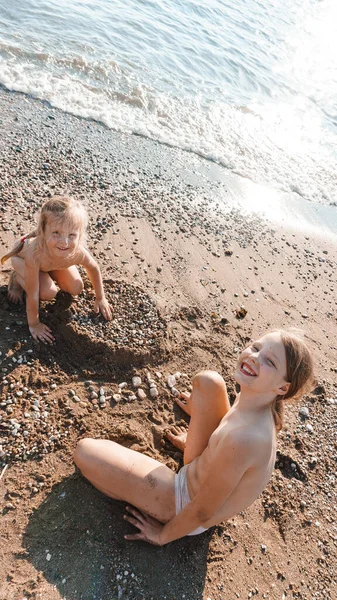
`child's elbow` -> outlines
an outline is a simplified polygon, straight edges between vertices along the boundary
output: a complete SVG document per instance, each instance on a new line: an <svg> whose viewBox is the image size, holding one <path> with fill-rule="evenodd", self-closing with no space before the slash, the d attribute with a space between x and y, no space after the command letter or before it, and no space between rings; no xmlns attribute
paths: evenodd
<svg viewBox="0 0 337 600"><path fill-rule="evenodd" d="M214 512L207 507L199 507L196 512L196 515L201 524L205 523L210 520L214 513Z"/></svg>

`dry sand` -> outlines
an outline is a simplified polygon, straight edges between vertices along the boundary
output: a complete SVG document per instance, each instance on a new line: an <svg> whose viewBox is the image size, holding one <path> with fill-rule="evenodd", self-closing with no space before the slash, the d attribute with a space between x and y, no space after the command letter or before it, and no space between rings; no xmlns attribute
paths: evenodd
<svg viewBox="0 0 337 600"><path fill-rule="evenodd" d="M24 309L8 303L6 289L8 270L1 271L0 306L1 345L0 466L9 465L0 482L1 514L0 600L40 598L44 600L143 600L266 598L334 599L336 595L336 512L337 386L335 277L337 260L336 245L329 239L274 226L258 218L245 216L231 207L225 175L217 179L209 163L187 153L144 139L110 131L102 126L64 114L28 97L0 92L1 121L0 244L1 255L20 235L32 229L39 206L48 195L67 192L83 200L91 216L87 244L99 261L115 314L113 324L106 324L92 313L92 295L88 286L81 297L73 301L61 293L55 302L41 306L41 318L52 326L57 342L52 346L40 346L29 337ZM179 540L162 548L127 542L122 538L130 526L123 521L123 504L104 498L75 472L71 455L77 440L86 435L109 438L146 453L178 470L182 456L165 441L163 432L166 426L184 419L166 383L166 377L179 371L178 390L187 389L196 371L210 367L222 373L234 398L233 370L238 350L251 338L270 327L301 326L306 331L316 358L317 386L312 394L286 409L286 426L279 436L276 468L267 489L248 510L201 536ZM132 376L141 376L144 399L132 387ZM151 398L147 373L156 381L159 397ZM239 312L243 304L248 313L241 320ZM99 388L104 388L104 402L99 402Z"/></svg>

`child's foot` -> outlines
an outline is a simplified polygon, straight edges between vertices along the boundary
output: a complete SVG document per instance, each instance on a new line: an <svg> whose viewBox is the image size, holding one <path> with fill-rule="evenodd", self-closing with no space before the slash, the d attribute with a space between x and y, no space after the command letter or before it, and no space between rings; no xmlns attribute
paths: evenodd
<svg viewBox="0 0 337 600"><path fill-rule="evenodd" d="M167 439L177 448L183 452L184 452L185 446L186 446L187 432L185 429L179 426L174 426L176 427L173 427L169 430L167 430L166 435Z"/></svg>
<svg viewBox="0 0 337 600"><path fill-rule="evenodd" d="M191 416L191 394L186 392L182 392L179 397L175 398L175 401L178 405L187 415Z"/></svg>
<svg viewBox="0 0 337 600"><path fill-rule="evenodd" d="M8 297L11 302L16 303L22 303L23 297L23 291L24 291L20 284L17 281L16 273L17 272L13 271L10 276L10 277L8 285Z"/></svg>

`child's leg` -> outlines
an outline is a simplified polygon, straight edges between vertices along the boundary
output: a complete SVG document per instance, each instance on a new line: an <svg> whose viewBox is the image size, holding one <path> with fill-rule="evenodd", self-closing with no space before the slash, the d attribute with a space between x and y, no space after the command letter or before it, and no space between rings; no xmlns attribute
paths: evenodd
<svg viewBox="0 0 337 600"><path fill-rule="evenodd" d="M8 289L8 294L11 301L17 302L22 300L22 294L25 289L24 272L25 272L24 259L15 255L11 260L15 274L11 276ZM58 289L54 282L48 273L42 272L40 270L39 277L39 298L46 301L51 300L56 296Z"/></svg>
<svg viewBox="0 0 337 600"><path fill-rule="evenodd" d="M175 473L166 466L147 456L129 449L109 440L96 440L87 438L80 441L75 451L74 460L84 476L99 490L112 498L125 501L157 519L162 522L167 522L175 516L175 492L174 487Z"/></svg>
<svg viewBox="0 0 337 600"><path fill-rule="evenodd" d="M193 386L191 395L183 394L186 404L182 402L179 398L176 400L179 406L188 413L191 417L187 435L181 428L173 427L167 434L167 438L176 446L184 451L184 464L189 464L204 451L211 435L230 408L230 405L224 379L217 372L211 371L202 371L195 376L193 380Z"/></svg>
<svg viewBox="0 0 337 600"><path fill-rule="evenodd" d="M84 287L82 279L76 266L72 266L68 268L63 270L55 270L50 272L50 276L56 281L61 290L67 292L72 295L77 295L81 293Z"/></svg>

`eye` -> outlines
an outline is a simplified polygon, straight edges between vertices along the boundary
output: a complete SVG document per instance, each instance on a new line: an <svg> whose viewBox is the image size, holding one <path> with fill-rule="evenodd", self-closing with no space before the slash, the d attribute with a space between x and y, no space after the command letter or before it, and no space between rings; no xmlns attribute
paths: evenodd
<svg viewBox="0 0 337 600"><path fill-rule="evenodd" d="M52 235L58 235L59 233L60 232L56 230L56 231L51 232L54 234Z"/></svg>
<svg viewBox="0 0 337 600"><path fill-rule="evenodd" d="M273 366L274 367L275 367L275 363L270 359L268 357L267 362L267 363Z"/></svg>
<svg viewBox="0 0 337 600"><path fill-rule="evenodd" d="M256 346L258 345L253 344L255 345L252 345L252 349L257 351L260 349Z"/></svg>
<svg viewBox="0 0 337 600"><path fill-rule="evenodd" d="M72 238L76 238L78 236L74 233L72 233L68 235L70 236L68 237Z"/></svg>

